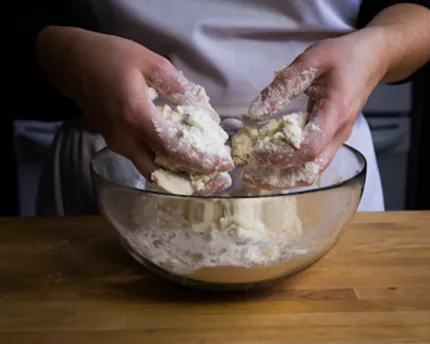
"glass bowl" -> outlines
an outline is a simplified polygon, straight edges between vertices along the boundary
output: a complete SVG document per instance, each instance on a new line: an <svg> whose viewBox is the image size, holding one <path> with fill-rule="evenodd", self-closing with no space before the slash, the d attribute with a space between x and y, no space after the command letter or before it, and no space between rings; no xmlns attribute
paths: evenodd
<svg viewBox="0 0 430 344"><path fill-rule="evenodd" d="M241 183L238 169L231 172L233 183L231 188L209 197L171 195L154 190L152 185L140 174L129 160L105 148L95 155L90 166L101 213L115 228L123 245L132 256L149 270L172 281L191 287L216 290L230 290L247 289L270 285L309 266L325 255L335 244L341 235L343 229L356 212L363 192L366 173L366 161L362 154L345 144L338 151L334 159L317 184L309 187L263 195Z"/></svg>

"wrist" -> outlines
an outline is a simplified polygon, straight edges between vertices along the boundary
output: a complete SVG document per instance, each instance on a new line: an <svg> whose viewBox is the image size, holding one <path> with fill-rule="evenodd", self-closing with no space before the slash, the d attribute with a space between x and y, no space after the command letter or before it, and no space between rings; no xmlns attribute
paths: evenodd
<svg viewBox="0 0 430 344"><path fill-rule="evenodd" d="M402 60L406 52L404 46L402 46L402 42L404 42L403 34L397 27L390 25L386 26L376 27L369 27L368 30L376 31L377 30L381 32L382 36L381 48L379 52L380 54L380 60L382 61L384 73L381 76L379 83L388 83L394 81L393 78L393 72Z"/></svg>
<svg viewBox="0 0 430 344"><path fill-rule="evenodd" d="M389 78L390 71L397 62L401 58L402 50L397 44L403 40L398 36L400 34L396 28L380 26L376 26L374 27L370 27L363 29L370 32L371 35L374 36L374 42L375 59L377 62L379 73L377 73L378 77L378 83L386 83Z"/></svg>
<svg viewBox="0 0 430 344"><path fill-rule="evenodd" d="M399 81L408 77L430 60L430 11L421 5L402 3L396 5L390 6L379 13L368 25L365 29L383 31L386 38L383 53L387 61L387 70L380 82L389 83Z"/></svg>
<svg viewBox="0 0 430 344"><path fill-rule="evenodd" d="M403 41L401 34L397 28L388 26L369 26L352 34L360 37L358 38L365 42L364 47L365 51L364 54L370 59L372 78L375 86L381 83L390 82L390 73L394 66L402 59L403 49L398 43Z"/></svg>

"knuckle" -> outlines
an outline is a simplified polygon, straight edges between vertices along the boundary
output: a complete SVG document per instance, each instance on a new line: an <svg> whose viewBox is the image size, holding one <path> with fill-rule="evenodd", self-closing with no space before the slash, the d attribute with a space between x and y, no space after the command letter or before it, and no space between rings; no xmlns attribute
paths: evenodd
<svg viewBox="0 0 430 344"><path fill-rule="evenodd" d="M122 112L122 118L124 123L129 127L134 128L139 126L141 120L140 115L141 114L136 111L129 111L125 112Z"/></svg>
<svg viewBox="0 0 430 344"><path fill-rule="evenodd" d="M294 66L299 67L304 66L308 64L308 54L306 51L304 52L298 56L296 58L293 63Z"/></svg>
<svg viewBox="0 0 430 344"><path fill-rule="evenodd" d="M158 56L154 59L151 70L152 73L150 74L154 75L163 74L169 71L172 67L172 65L170 61L166 58L162 56Z"/></svg>
<svg viewBox="0 0 430 344"><path fill-rule="evenodd" d="M119 102L116 109L117 115L123 124L129 127L139 127L142 121L142 117L145 109L142 109L142 101L136 101L130 98Z"/></svg>
<svg viewBox="0 0 430 344"><path fill-rule="evenodd" d="M120 99L116 102L116 106L114 107L115 117L123 119L126 118L131 111L132 107L127 97L122 97L124 98Z"/></svg>
<svg viewBox="0 0 430 344"><path fill-rule="evenodd" d="M299 67L300 65L303 69L305 68L314 67L318 65L321 58L320 54L318 50L315 45L314 45L305 50L303 53L296 58L295 62Z"/></svg>
<svg viewBox="0 0 430 344"><path fill-rule="evenodd" d="M342 95L337 92L331 91L327 93L327 100L323 107L320 109L323 114L327 118L334 120L338 126L342 126L349 122L351 118L351 106L348 102L343 99Z"/></svg>
<svg viewBox="0 0 430 344"><path fill-rule="evenodd" d="M302 153L305 162L307 162L312 161L318 158L323 151L324 146L313 143L311 143L303 148Z"/></svg>

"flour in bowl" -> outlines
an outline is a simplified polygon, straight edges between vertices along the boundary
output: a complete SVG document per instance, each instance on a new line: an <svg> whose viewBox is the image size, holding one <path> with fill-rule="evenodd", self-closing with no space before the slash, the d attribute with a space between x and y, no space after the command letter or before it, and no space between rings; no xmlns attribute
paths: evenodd
<svg viewBox="0 0 430 344"><path fill-rule="evenodd" d="M131 212L135 230L123 233L129 245L137 252L165 270L178 275L189 275L203 268L224 266L237 267L269 266L277 264L299 252L294 247L294 241L300 237L302 230L302 225L297 213L296 197L241 198L233 200L229 198L210 199L186 198L160 196L155 198L152 194L150 200L145 197L139 198ZM245 188L241 190L236 190L232 196L247 195L261 195L261 191Z"/></svg>

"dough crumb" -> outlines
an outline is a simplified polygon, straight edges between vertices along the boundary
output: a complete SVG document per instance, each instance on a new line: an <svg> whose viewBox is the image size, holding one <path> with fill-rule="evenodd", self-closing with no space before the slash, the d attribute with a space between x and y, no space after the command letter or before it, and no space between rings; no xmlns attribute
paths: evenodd
<svg viewBox="0 0 430 344"><path fill-rule="evenodd" d="M262 148L274 145L283 145L286 143L299 150L303 137L303 130L307 122L309 116L307 112L299 112L295 113L287 114L279 118L270 119L265 125L259 127L258 124L245 120L244 126L233 138L233 158L236 165L243 166L249 162L253 149L257 144Z"/></svg>

